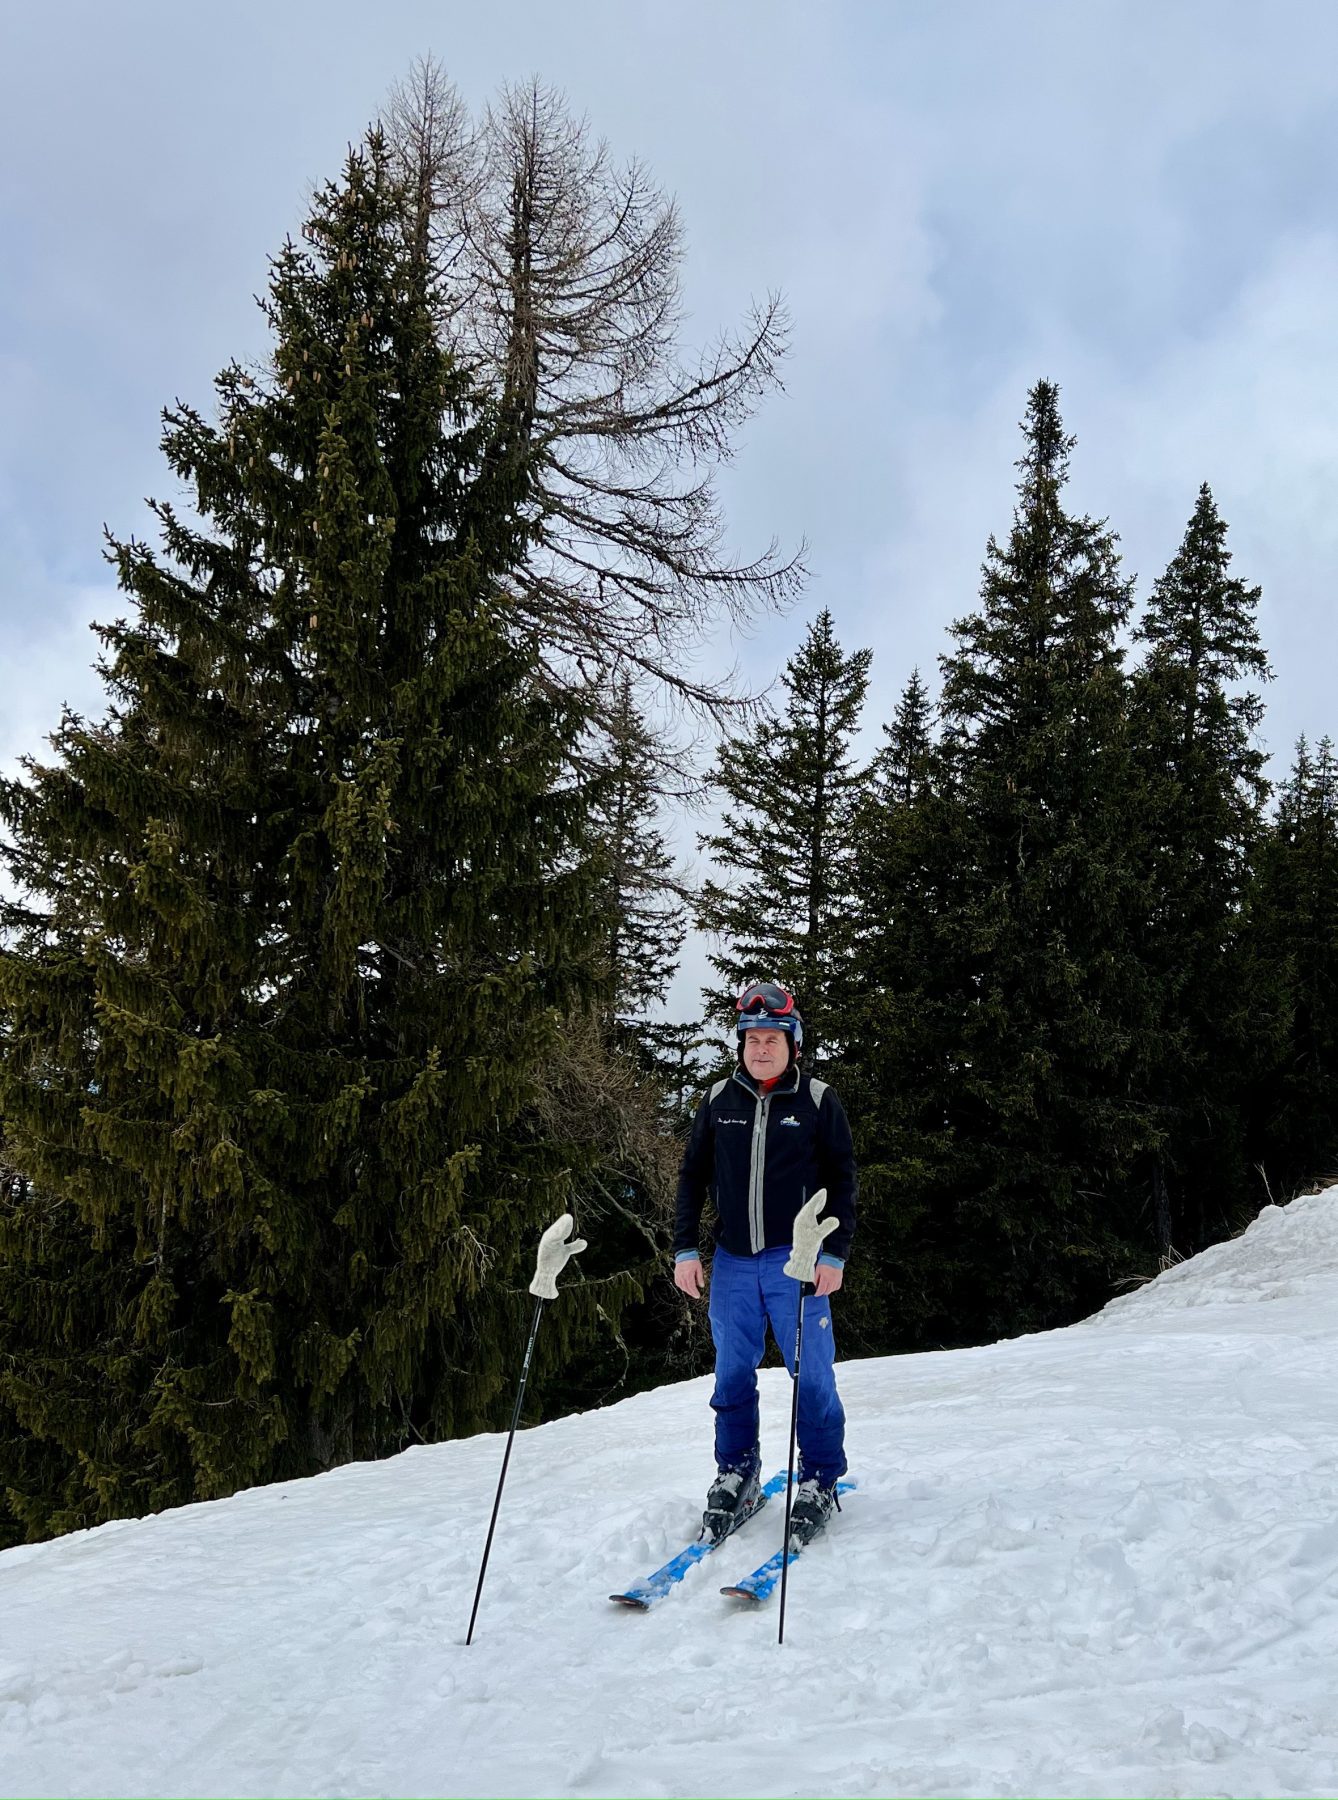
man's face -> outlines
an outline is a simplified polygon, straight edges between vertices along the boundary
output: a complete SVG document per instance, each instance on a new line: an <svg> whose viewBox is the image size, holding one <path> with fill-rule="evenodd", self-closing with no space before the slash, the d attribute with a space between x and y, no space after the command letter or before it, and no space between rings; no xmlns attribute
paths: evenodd
<svg viewBox="0 0 1338 1800"><path fill-rule="evenodd" d="M753 1028L744 1033L743 1064L748 1074L760 1082L784 1074L788 1063L788 1034L775 1029Z"/></svg>

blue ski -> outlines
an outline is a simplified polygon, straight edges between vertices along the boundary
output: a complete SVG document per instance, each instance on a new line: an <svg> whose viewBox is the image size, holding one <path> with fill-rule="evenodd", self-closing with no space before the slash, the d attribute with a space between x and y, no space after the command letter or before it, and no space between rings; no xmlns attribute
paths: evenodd
<svg viewBox="0 0 1338 1800"><path fill-rule="evenodd" d="M769 1597L779 1582L785 1564L793 1565L802 1553L802 1549L794 1549L786 1556L782 1550L778 1550L757 1568L736 1583L721 1588L721 1593L729 1597L760 1604ZM837 1485L838 1494L846 1493L856 1485L853 1481L841 1480ZM781 1477L781 1489L786 1484Z"/></svg>
<svg viewBox="0 0 1338 1800"><path fill-rule="evenodd" d="M611 1601L638 1610L648 1610L680 1583L691 1568L718 1549L728 1539L698 1540L689 1544L659 1569L623 1592L609 1595ZM772 1498L784 1493L787 1481L786 1473L782 1471L774 1476L761 1488L757 1504L749 1515L750 1520Z"/></svg>

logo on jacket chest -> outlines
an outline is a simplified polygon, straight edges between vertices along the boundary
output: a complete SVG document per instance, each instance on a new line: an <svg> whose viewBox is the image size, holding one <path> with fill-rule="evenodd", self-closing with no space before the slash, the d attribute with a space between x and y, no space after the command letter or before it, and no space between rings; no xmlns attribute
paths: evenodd
<svg viewBox="0 0 1338 1800"><path fill-rule="evenodd" d="M801 1122L796 1115L788 1115L779 1120L779 1125L783 1127L791 1127L800 1128Z"/></svg>

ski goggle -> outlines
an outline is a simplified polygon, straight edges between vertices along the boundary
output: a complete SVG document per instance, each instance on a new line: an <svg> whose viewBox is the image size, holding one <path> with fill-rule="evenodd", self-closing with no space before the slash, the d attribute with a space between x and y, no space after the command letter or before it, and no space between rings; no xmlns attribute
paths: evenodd
<svg viewBox="0 0 1338 1800"><path fill-rule="evenodd" d="M742 1015L764 1013L779 1018L784 1018L795 1011L794 997L776 983L760 982L748 986L736 1001L736 1011Z"/></svg>

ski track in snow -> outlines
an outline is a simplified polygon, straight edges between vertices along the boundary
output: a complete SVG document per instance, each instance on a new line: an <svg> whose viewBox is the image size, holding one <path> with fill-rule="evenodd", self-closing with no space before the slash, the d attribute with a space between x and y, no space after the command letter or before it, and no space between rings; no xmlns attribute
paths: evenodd
<svg viewBox="0 0 1338 1800"><path fill-rule="evenodd" d="M645 1616L611 1606L605 1596L660 1564L692 1535L710 1470L709 1381L699 1380L525 1432L517 1439L473 1646L463 1642L504 1438L486 1435L0 1555L0 1793L8 1795L1163 1795L1310 1795L1338 1793L1338 1188L1264 1212L1246 1234L1178 1267L1080 1326L979 1349L842 1365L856 1494L790 1576L785 1646L776 1645L777 1604L740 1611L716 1592L777 1548L782 1510L775 1502ZM763 1372L765 1464L783 1463L790 1393L780 1371Z"/></svg>

